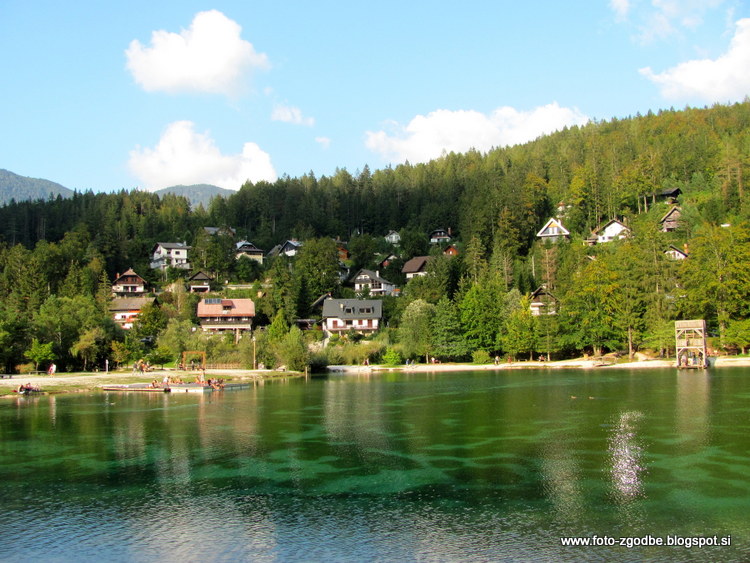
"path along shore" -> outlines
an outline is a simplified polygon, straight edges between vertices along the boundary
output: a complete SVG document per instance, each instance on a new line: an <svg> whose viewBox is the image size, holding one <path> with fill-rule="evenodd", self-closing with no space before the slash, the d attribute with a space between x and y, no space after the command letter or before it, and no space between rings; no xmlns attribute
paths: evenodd
<svg viewBox="0 0 750 563"><path fill-rule="evenodd" d="M165 375L180 377L186 381L193 381L198 372L185 372L157 369L142 375L134 374L130 371L115 371L107 373L59 373L53 376L41 375L15 375L11 378L0 379L0 395L15 396L13 390L26 383L39 387L43 391L53 393L97 391L101 386L108 385L150 382L155 379L161 382ZM329 373L356 373L386 371L429 372L523 369L531 368L542 369L616 369L671 368L676 366L674 360L644 360L606 365L601 360L585 359L544 362L532 361L492 364L419 364L390 367L379 365L366 366L352 365L329 366ZM206 370L206 378L222 378L232 382L247 381L261 381L283 377L297 377L303 374L296 372L281 372L269 370L242 370L238 369L218 370ZM742 366L750 366L750 357L719 357L710 359L712 367Z"/></svg>

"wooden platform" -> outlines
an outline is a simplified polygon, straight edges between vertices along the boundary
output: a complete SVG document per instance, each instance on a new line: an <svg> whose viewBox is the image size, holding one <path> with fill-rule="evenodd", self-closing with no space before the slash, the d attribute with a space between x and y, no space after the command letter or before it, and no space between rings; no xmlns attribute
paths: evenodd
<svg viewBox="0 0 750 563"><path fill-rule="evenodd" d="M153 387L147 383L137 383L135 384L122 384L106 385L101 387L103 391L116 392L137 392L160 393L204 393L227 390L236 390L250 387L250 383L228 383L218 389L193 383L181 384L172 384L167 387Z"/></svg>

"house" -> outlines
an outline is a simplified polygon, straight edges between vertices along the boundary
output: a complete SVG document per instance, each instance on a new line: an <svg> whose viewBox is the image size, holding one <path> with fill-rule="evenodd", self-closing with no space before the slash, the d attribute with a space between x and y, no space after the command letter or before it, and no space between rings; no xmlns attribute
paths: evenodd
<svg viewBox="0 0 750 563"><path fill-rule="evenodd" d="M268 254L269 257L274 257L284 255L288 257L292 257L295 256L303 244L295 239L291 239L284 242L283 244L277 245L271 249Z"/></svg>
<svg viewBox="0 0 750 563"><path fill-rule="evenodd" d="M558 302L557 298L551 293L547 289L546 285L543 284L533 292L530 297L530 310L533 316L552 315L556 314Z"/></svg>
<svg viewBox="0 0 750 563"><path fill-rule="evenodd" d="M261 264L263 264L264 255L264 251L258 248L249 241L244 240L236 243L235 259L239 259L243 257L255 260Z"/></svg>
<svg viewBox="0 0 750 563"><path fill-rule="evenodd" d="M382 301L378 300L350 299L336 299L328 298L323 303L322 315L324 322L324 330L329 334L353 331L364 333L369 333L377 331L382 317Z"/></svg>
<svg viewBox="0 0 750 563"><path fill-rule="evenodd" d="M130 296L137 296L145 294L146 290L146 281L131 268L122 274L117 273L112 288L112 293L117 296L121 297Z"/></svg>
<svg viewBox="0 0 750 563"><path fill-rule="evenodd" d="M191 293L205 293L210 291L210 282L212 279L209 275L201 271L197 271L188 278L187 285Z"/></svg>
<svg viewBox="0 0 750 563"><path fill-rule="evenodd" d="M671 232L677 230L681 224L681 209L677 206L672 206L666 214L659 221L661 232Z"/></svg>
<svg viewBox="0 0 750 563"><path fill-rule="evenodd" d="M152 256L150 268L164 271L169 267L181 269L190 269L191 266L188 259L188 251L192 248L184 242L179 242L175 243L169 242L159 242L152 248Z"/></svg>
<svg viewBox="0 0 750 563"><path fill-rule="evenodd" d="M450 244L452 245L447 246L443 252L444 255L451 256L455 256L459 254L458 248L454 245Z"/></svg>
<svg viewBox="0 0 750 563"><path fill-rule="evenodd" d="M348 261L350 258L350 253L343 243L339 242L336 243L337 247L338 259L341 261Z"/></svg>
<svg viewBox="0 0 750 563"><path fill-rule="evenodd" d="M235 341L239 341L241 333L252 331L252 321L255 315L255 309L254 302L250 299L238 299L206 298L199 302L197 308L197 316L203 331L212 333L235 332Z"/></svg>
<svg viewBox="0 0 750 563"><path fill-rule="evenodd" d="M614 240L618 240L623 239L630 235L631 231L625 224L615 219L612 219L604 225L593 231L591 241L596 236L596 243L600 244L610 242Z"/></svg>
<svg viewBox="0 0 750 563"><path fill-rule="evenodd" d="M109 306L109 310L113 317L115 323L125 330L131 329L135 320L142 310L146 305L156 303L155 297L128 297L126 298L116 298L112 300Z"/></svg>
<svg viewBox="0 0 750 563"><path fill-rule="evenodd" d="M378 267L384 269L388 267L393 261L399 259L397 258L399 257L394 254L389 254L379 262L378 263Z"/></svg>
<svg viewBox="0 0 750 563"><path fill-rule="evenodd" d="M354 288L356 293L362 293L369 292L369 294L374 296L391 295L396 291L396 285L380 277L379 270L377 272L365 269L361 269L355 276L354 281Z"/></svg>
<svg viewBox="0 0 750 563"><path fill-rule="evenodd" d="M554 243L559 241L562 238L570 238L570 232L565 228L560 220L555 218L550 218L536 235L537 237Z"/></svg>
<svg viewBox="0 0 750 563"><path fill-rule="evenodd" d="M397 246L400 244L401 238L399 233L393 230L389 230L388 234L384 237L386 242L395 246Z"/></svg>
<svg viewBox="0 0 750 563"><path fill-rule="evenodd" d="M688 256L687 252L681 250L674 245L670 245L664 252L668 259L675 260L685 260Z"/></svg>
<svg viewBox="0 0 750 563"><path fill-rule="evenodd" d="M652 194L652 201L656 201L657 199L670 202L676 202L676 200L682 193L681 188L668 188L656 193Z"/></svg>
<svg viewBox="0 0 750 563"><path fill-rule="evenodd" d="M439 228L432 231L429 236L430 242L432 244L448 243L451 239L451 229Z"/></svg>
<svg viewBox="0 0 750 563"><path fill-rule="evenodd" d="M414 277L427 275L426 267L431 257L429 256L417 256L407 261L402 268L402 273L404 273L407 280L411 279Z"/></svg>
<svg viewBox="0 0 750 563"><path fill-rule="evenodd" d="M236 237L236 232L234 228L228 227L203 227L204 231L208 234L212 236L218 235L225 236Z"/></svg>

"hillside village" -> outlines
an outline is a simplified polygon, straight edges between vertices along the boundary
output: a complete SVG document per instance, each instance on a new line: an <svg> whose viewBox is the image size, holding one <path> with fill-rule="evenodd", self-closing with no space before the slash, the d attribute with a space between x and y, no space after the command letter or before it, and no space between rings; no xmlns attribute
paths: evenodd
<svg viewBox="0 0 750 563"><path fill-rule="evenodd" d="M5 371L36 369L53 361L66 370L146 360L156 364L181 361L185 352L204 352L210 362L235 365L302 368L344 363L402 363L406 361L488 362L495 358L527 359L674 354L674 321L682 319L706 319L713 353L743 353L750 344L750 283L746 265L750 259L750 204L744 182L750 162L744 143L750 129L750 103L666 112L567 129L525 145L480 153L449 154L428 163L351 174L341 169L332 177L281 178L273 184L248 182L232 195L192 207L183 196L135 191L108 194L74 193L72 197L0 206L0 337Z"/></svg>

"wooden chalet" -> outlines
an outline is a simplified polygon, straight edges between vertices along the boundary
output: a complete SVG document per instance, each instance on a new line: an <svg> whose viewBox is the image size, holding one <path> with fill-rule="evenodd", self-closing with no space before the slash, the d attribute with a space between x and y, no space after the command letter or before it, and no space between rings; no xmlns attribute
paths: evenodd
<svg viewBox="0 0 750 563"><path fill-rule="evenodd" d="M426 267L431 257L429 256L417 256L407 261L402 268L402 272L405 276L407 280L419 276L423 276L427 275Z"/></svg>
<svg viewBox="0 0 750 563"><path fill-rule="evenodd" d="M450 244L452 245L448 245L443 251L443 254L449 256L457 256L459 253L458 248L454 245Z"/></svg>
<svg viewBox="0 0 750 563"><path fill-rule="evenodd" d="M252 330L252 322L255 315L254 302L250 299L238 299L206 298L199 302L197 308L197 316L203 331L213 333L234 332L236 342L243 332L248 332Z"/></svg>
<svg viewBox="0 0 750 563"><path fill-rule="evenodd" d="M187 283L188 288L191 293L205 293L210 291L210 282L212 279L209 275L202 271L197 271L188 278Z"/></svg>
<svg viewBox="0 0 750 563"><path fill-rule="evenodd" d="M324 329L328 335L351 331L363 333L369 333L377 331L382 317L382 301L378 300L352 299L336 299L328 298L323 303L322 315L324 323Z"/></svg>
<svg viewBox="0 0 750 563"><path fill-rule="evenodd" d="M268 254L269 257L275 257L283 255L289 257L295 256L299 250L302 246L301 242L295 239L291 239L284 242L284 243L274 246Z"/></svg>
<svg viewBox="0 0 750 563"><path fill-rule="evenodd" d="M117 273L112 288L113 295L120 297L134 296L135 297L140 296L146 293L146 281L131 268L130 268L122 274Z"/></svg>
<svg viewBox="0 0 750 563"><path fill-rule="evenodd" d="M666 214L659 221L661 232L671 232L677 230L681 224L681 209L677 206L672 206Z"/></svg>
<svg viewBox="0 0 750 563"><path fill-rule="evenodd" d="M264 256L264 251L258 248L251 242L244 240L236 243L235 257L236 259L245 258L255 260L261 264L263 264Z"/></svg>
<svg viewBox="0 0 750 563"><path fill-rule="evenodd" d="M530 310L533 316L552 315L557 314L558 300L552 293L548 291L546 285L542 285L533 292L530 297Z"/></svg>

